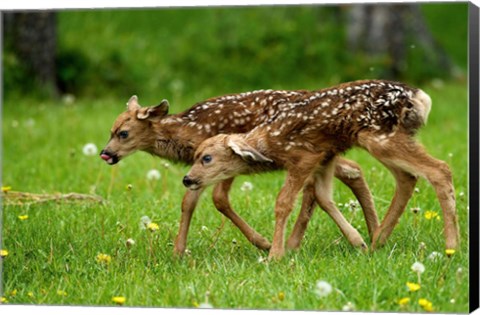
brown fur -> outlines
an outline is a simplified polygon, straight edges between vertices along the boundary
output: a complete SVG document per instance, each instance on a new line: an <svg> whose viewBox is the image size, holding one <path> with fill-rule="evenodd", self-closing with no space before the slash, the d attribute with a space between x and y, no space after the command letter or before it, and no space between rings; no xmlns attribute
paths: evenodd
<svg viewBox="0 0 480 315"><path fill-rule="evenodd" d="M395 195L383 222L374 234L373 247L383 244L392 231L412 194L418 176L423 176L434 186L444 213L446 248L456 248L458 244L458 229L451 173L446 163L433 159L412 137L420 127L426 123L431 105L430 97L421 90L411 88L403 84L384 81L356 81L305 95L294 103L278 104L280 114L274 119L257 127L245 134L218 135L204 141L198 148L195 154L196 159L188 175L191 189L199 189L227 178L242 174L261 172L270 169L283 168L287 170L287 179L277 198L275 208L276 222L270 258L280 258L284 252L284 230L296 196L301 189L314 192L317 203L334 218L351 242L359 239L356 231L344 226L342 216L331 199L333 177L337 156L353 146L363 147L387 167L395 177L397 185ZM309 213L303 213L303 217L309 219ZM303 200L307 212L309 207Z"/></svg>
<svg viewBox="0 0 480 315"><path fill-rule="evenodd" d="M278 104L285 102L295 102L309 91L280 91L264 90L211 98L197 104L182 113L168 115L168 102L164 101L157 106L143 107L139 105L137 97L132 97L127 104L127 110L116 119L111 130L111 139L100 154L108 163L113 164L139 150L174 161L192 164L195 150L203 140L220 133L246 132L275 118ZM344 159L338 159L335 175L352 189L363 207L369 234L371 237L379 224L370 192L359 167L355 162ZM270 242L255 231L240 217L235 212L229 203L228 194L233 178L228 178L216 185L213 194L213 200L218 210L229 218L254 245L262 249L270 249ZM180 225L174 248L176 254L184 254L190 221L194 210L202 191L193 192L188 190L183 198ZM312 213L315 203L308 203L308 209L302 209L299 216L298 225L290 237L289 248L298 248L308 223L307 217L304 212ZM128 131L128 137L124 139L120 138L121 131ZM306 191L305 199L312 199L311 192Z"/></svg>

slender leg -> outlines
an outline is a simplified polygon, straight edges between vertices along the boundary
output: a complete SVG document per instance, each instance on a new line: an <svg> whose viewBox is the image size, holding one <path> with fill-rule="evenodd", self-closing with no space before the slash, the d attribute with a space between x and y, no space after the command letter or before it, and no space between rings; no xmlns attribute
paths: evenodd
<svg viewBox="0 0 480 315"><path fill-rule="evenodd" d="M219 183L215 187L213 191L213 201L217 209L234 223L252 244L259 248L259 249L266 250L270 249L271 245L270 242L248 225L232 208L229 201L228 194L232 184L234 178L231 178Z"/></svg>
<svg viewBox="0 0 480 315"><path fill-rule="evenodd" d="M287 249L297 249L299 248L305 233L308 224L314 211L316 205L315 194L315 188L312 180L309 180L305 186L303 190L302 206L300 212L296 221L292 232L290 236L287 241L286 246Z"/></svg>
<svg viewBox="0 0 480 315"><path fill-rule="evenodd" d="M335 205L332 199L333 183L333 176L335 168L335 163L333 160L323 168L315 173L315 195L318 203L323 210L333 219L340 229L343 234L353 246L362 248L364 251L368 248L362 237L359 233L345 218Z"/></svg>
<svg viewBox="0 0 480 315"><path fill-rule="evenodd" d="M391 204L380 226L374 234L372 245L372 250L374 250L385 243L388 237L389 237L404 211L407 204L413 193L417 178L406 172L396 167L386 165L394 175L396 182L396 190Z"/></svg>
<svg viewBox="0 0 480 315"><path fill-rule="evenodd" d="M269 255L269 259L278 259L282 257L285 251L284 240L284 236L286 224L293 207L296 197L303 186L307 177L309 176L308 172L300 172L296 171L288 171L285 183L277 197L275 208L275 228L273 236L272 245Z"/></svg>
<svg viewBox="0 0 480 315"><path fill-rule="evenodd" d="M379 220L375 208L372 195L358 164L352 161L341 158L338 158L335 170L335 176L351 189L351 190L359 202L362 208L366 222L370 238L372 239L374 233L379 226Z"/></svg>
<svg viewBox="0 0 480 315"><path fill-rule="evenodd" d="M184 254L186 248L187 236L192 216L197 203L200 196L204 189L194 191L187 190L182 201L181 211L182 209L179 231L176 238L174 248L174 255L180 256Z"/></svg>
<svg viewBox="0 0 480 315"><path fill-rule="evenodd" d="M366 222L370 238L372 238L374 231L379 227L379 220L374 205L373 198L359 166L355 162L342 158L337 158L337 161L334 175L351 189L358 200L362 208ZM287 242L287 249L295 249L299 248L307 227L315 208L315 189L312 182L305 186L303 193L303 197L302 206L298 217L292 232Z"/></svg>
<svg viewBox="0 0 480 315"><path fill-rule="evenodd" d="M397 182L397 187L396 192L388 211L378 230L375 233L372 245L373 249L384 243L397 223L400 216L403 212L407 203L411 196L416 182L416 176L422 176L428 180L435 190L443 212L444 220L444 230L446 246L447 249L453 249L457 248L459 240L459 233L453 182L450 169L445 162L435 159L428 154L420 145L406 135L398 134L389 140L379 143L366 137L362 139L360 136L359 142L373 155L392 170Z"/></svg>

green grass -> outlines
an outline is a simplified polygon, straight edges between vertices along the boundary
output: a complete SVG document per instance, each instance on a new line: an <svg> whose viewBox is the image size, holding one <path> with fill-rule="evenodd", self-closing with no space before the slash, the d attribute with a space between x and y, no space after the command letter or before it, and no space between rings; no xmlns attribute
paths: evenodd
<svg viewBox="0 0 480 315"><path fill-rule="evenodd" d="M50 203L3 207L3 248L10 252L3 260L3 295L12 304L112 305L112 296L125 296L127 306L194 307L203 302L208 291L210 304L219 308L326 310L339 310L350 301L358 311L422 311L417 299L428 298L437 312L468 312L468 176L467 91L464 85L450 83L439 89L427 86L423 87L432 97L434 103L429 122L418 137L432 155L448 162L453 170L462 240L461 247L451 259L444 257L443 220L426 220L424 214L428 209L442 214L433 190L423 179L418 182L418 188L387 245L373 254L362 254L350 246L326 214L317 209L300 250L288 253L280 262L260 263L259 258L268 254L253 247L229 221L219 232L223 218L212 206L209 189L199 203L190 230L188 246L192 254L177 260L171 254L180 216L180 205L184 189L180 181L188 167L173 164L166 168L161 160L142 153L137 153L111 168L96 156L85 156L82 152L83 145L92 142L100 148L107 142L112 121L123 110L126 99L77 100L74 104L39 103L28 99L5 102L3 112L3 185L18 191L37 193L72 192L86 193L94 192L108 200L104 205L89 203ZM232 190L231 201L238 213L262 234L271 239L274 223L273 204L284 177L282 172L237 178ZM383 217L393 195L394 183L387 170L362 151L353 150L346 155L360 163L373 193L379 216ZM417 292L407 293L406 282L417 282L417 275L409 269L416 260L424 263L426 270L421 276L422 288ZM367 240L366 228L361 211L353 212L341 206L345 215ZM314 291L317 280L325 280L335 288L328 297L318 298ZM337 203L346 204L354 196L337 181L334 196ZM198 100L194 96L181 94L182 103L173 98L173 112L177 112ZM159 230L153 233L139 228L140 218L146 215L159 225ZM145 174L152 168L160 169L162 176L159 181L148 181ZM100 253L111 255L109 266L97 263L96 256ZM255 188L247 194L239 189L243 181L251 181ZM433 250L443 254L435 263L427 258ZM408 305L400 307L396 301L404 297L412 298ZM298 205L289 222L290 231L298 211ZM413 207L421 207L421 213L416 215L409 211ZM130 237L136 244L129 249L125 244ZM19 220L18 215L29 215L27 220ZM68 295L57 294L60 289Z"/></svg>

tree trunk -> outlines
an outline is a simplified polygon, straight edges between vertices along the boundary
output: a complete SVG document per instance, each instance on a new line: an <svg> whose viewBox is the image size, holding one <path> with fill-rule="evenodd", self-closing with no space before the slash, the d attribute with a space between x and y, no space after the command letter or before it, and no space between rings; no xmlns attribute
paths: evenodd
<svg viewBox="0 0 480 315"><path fill-rule="evenodd" d="M42 12L32 12L10 13L5 14L5 23L6 33L11 36L11 44L15 53L24 64L32 76L42 85L52 90L53 94L58 96L58 90L56 82L56 12L40 11Z"/></svg>
<svg viewBox="0 0 480 315"><path fill-rule="evenodd" d="M389 60L389 67L386 77L397 77L406 71L407 51L411 46L414 41L425 53L425 61L436 66L446 70L449 73L453 71L453 66L447 55L434 39L429 31L419 7L417 4L377 4L373 5L350 5L347 11L347 44L350 50L354 52L361 52L374 57L388 56Z"/></svg>

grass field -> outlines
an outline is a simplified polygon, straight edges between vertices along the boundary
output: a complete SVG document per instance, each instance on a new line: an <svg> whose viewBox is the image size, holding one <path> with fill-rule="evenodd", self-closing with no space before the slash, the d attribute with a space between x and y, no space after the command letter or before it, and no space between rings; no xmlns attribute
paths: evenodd
<svg viewBox="0 0 480 315"><path fill-rule="evenodd" d="M466 85L448 82L444 87L422 86L433 98L433 107L428 124L417 136L432 155L447 162L452 167L461 229L461 248L449 259L445 254L441 209L432 189L425 180L420 180L415 194L386 246L373 254L363 254L350 246L327 215L318 209L307 231L305 240L299 252L290 252L279 262L263 263L267 253L254 248L229 221L222 227L223 218L213 207L208 189L197 208L190 231L188 246L190 254L182 259L174 259L172 246L178 227L181 200L184 190L181 180L188 167L167 162L143 153L137 153L113 167L107 166L97 155L87 156L81 150L86 143L93 143L100 149L107 142L112 121L124 108L126 99L77 100L71 104L40 103L26 99L15 101L7 100L3 108L3 186L10 186L12 190L34 193L94 193L106 199L105 205L89 202L56 202L10 205L3 201L3 249L9 252L3 259L3 297L11 304L114 305L113 297L125 297L124 306L197 307L206 302L216 308L327 310L340 310L345 307L360 311L424 312L418 300L427 298L435 312L468 312L468 136L467 123L468 111ZM274 223L273 207L276 194L283 182L283 172L237 178L231 196L232 204L241 216L261 233L271 239ZM383 217L393 195L394 183L387 170L362 151L354 150L346 155L360 163L373 193L379 217ZM361 210L352 211L346 204L354 197L337 181L334 197L345 215L367 240L368 236ZM425 272L421 274L421 289L409 293L406 282L419 283L418 275L410 268L417 261L424 264ZM198 100L183 94L182 103L172 98L172 112L177 112ZM328 296L320 297L314 291L319 280L327 281L334 289ZM155 231L139 228L142 216L147 216L159 227ZM157 181L145 177L150 169L158 169L162 176ZM252 191L243 191L239 188L246 180L253 184ZM299 207L290 218L290 231ZM418 206L421 212L414 214L410 209ZM127 247L127 239L136 243ZM432 260L432 252L441 254Z"/></svg>

